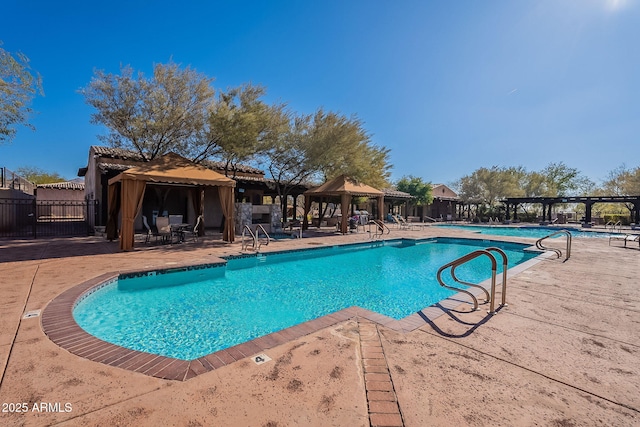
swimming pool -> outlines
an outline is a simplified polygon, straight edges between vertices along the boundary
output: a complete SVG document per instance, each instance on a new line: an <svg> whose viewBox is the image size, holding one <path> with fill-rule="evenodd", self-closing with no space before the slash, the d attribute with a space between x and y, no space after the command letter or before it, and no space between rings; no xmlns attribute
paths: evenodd
<svg viewBox="0 0 640 427"><path fill-rule="evenodd" d="M440 266L476 249L495 245L506 251L511 267L537 256L539 252L526 250L524 245L484 240L439 238L419 241L405 239L263 255L228 258L226 265L212 265L181 272L156 272L131 274L88 294L75 305L73 315L77 323L89 333L101 339L127 348L184 360L189 360L352 306L359 306L400 320L455 293L437 285L436 272ZM490 274L488 258L481 257L455 271L462 280L477 282L487 279Z"/></svg>
<svg viewBox="0 0 640 427"><path fill-rule="evenodd" d="M444 227L449 228L462 229L488 235L520 237L534 238L538 239L544 237L556 231L565 230L569 231L573 237L586 238L607 238L612 235L611 233L594 231L584 231L571 227L551 226L553 227L537 226L492 226L470 225L446 224L438 224L437 227ZM552 238L561 237L559 235Z"/></svg>

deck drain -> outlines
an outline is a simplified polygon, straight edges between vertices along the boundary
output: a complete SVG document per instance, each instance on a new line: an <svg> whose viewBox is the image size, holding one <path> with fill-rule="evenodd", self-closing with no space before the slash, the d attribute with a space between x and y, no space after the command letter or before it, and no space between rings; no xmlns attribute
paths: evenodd
<svg viewBox="0 0 640 427"><path fill-rule="evenodd" d="M270 357L263 353L252 357L252 360L258 365L260 365L267 362L272 360Z"/></svg>
<svg viewBox="0 0 640 427"><path fill-rule="evenodd" d="M41 310L33 310L25 313L22 318L25 319L37 317L39 317L41 313Z"/></svg>

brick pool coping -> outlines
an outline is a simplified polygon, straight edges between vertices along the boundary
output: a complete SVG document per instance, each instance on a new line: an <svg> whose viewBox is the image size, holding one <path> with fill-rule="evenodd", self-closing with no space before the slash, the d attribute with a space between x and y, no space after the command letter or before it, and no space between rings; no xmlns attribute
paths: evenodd
<svg viewBox="0 0 640 427"><path fill-rule="evenodd" d="M102 340L88 333L78 325L73 316L73 310L77 303L94 291L113 282L121 276L144 273L144 269L134 271L105 273L71 288L54 298L44 309L41 319L42 329L52 342L71 353L89 360L163 379L184 381L270 349L350 319L364 319L398 332L406 333L417 329L449 311L454 310L462 304L468 303L463 294L457 294L399 320L387 316L358 306L349 307L251 340L189 361L129 349ZM184 263L163 270L197 269L203 266ZM537 259L532 259L509 270L510 276L514 270L520 271L529 267ZM473 288L467 289L477 297L483 292L479 289ZM211 261L207 266L216 266ZM147 271L158 271L157 267ZM226 262L220 258L220 264Z"/></svg>

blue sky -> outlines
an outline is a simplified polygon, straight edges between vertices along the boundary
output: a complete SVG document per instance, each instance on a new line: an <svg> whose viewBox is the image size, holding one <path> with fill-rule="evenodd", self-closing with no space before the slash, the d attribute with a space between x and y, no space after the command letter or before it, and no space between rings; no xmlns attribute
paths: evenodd
<svg viewBox="0 0 640 427"><path fill-rule="evenodd" d="M42 75L45 95L33 100L35 132L21 127L13 143L0 145L0 165L14 170L21 166L34 166L74 179L78 168L86 165L89 146L101 143L95 138L105 130L89 123L92 110L76 90L89 84L95 68L118 74L122 63L150 75L153 64L174 61L215 78L214 87L224 88L250 82L268 87L267 102L286 101L295 112L310 113L320 107L361 118L376 144L390 148L394 180L411 174L435 183L450 183L482 166L521 166L538 171L551 162L564 162L597 182L623 163L632 168L640 164L640 0L440 1L192 1L173 2L137 0L101 2L75 1L8 0L4 4L0 38L6 51L25 53L31 60L31 67Z"/></svg>

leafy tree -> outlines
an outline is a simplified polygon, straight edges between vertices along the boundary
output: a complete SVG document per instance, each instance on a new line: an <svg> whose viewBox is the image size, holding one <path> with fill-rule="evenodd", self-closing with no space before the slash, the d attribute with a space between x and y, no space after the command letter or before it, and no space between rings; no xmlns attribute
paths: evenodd
<svg viewBox="0 0 640 427"><path fill-rule="evenodd" d="M356 116L348 117L320 109L313 115L309 138L314 142L311 155L323 182L344 174L355 180L377 188L384 188L389 186L390 170L392 166L389 161L389 149L373 145L369 135L364 128L362 123Z"/></svg>
<svg viewBox="0 0 640 427"><path fill-rule="evenodd" d="M294 187L303 183L309 182L317 172L317 166L313 148L314 142L310 136L311 116L295 116L288 112L282 111L282 122L286 122L286 126L278 126L265 153L264 160L268 173L274 181L281 205L283 214L287 212L287 199Z"/></svg>
<svg viewBox="0 0 640 427"><path fill-rule="evenodd" d="M410 176L402 177L396 184L397 190L411 194L415 199L415 204L419 206L428 205L433 201L432 188L431 184L423 181L420 177Z"/></svg>
<svg viewBox="0 0 640 427"><path fill-rule="evenodd" d="M98 111L92 115L92 123L107 126L108 134L98 137L112 146L130 149L138 152L147 161L171 151L196 159L203 159L214 153L217 146L204 144L197 137L202 135L214 98L214 91L211 85L212 79L188 67L183 69L177 64L170 62L166 64L155 64L152 78L146 78L142 72L135 74L131 67L122 67L120 75L108 74L98 69L89 85L80 91L84 96L86 102Z"/></svg>
<svg viewBox="0 0 640 427"><path fill-rule="evenodd" d="M41 184L62 182L66 180L62 176L55 172L51 173L36 167L24 166L17 168L16 173L31 182L35 184Z"/></svg>
<svg viewBox="0 0 640 427"><path fill-rule="evenodd" d="M635 168L627 168L624 164L609 173L603 184L603 190L607 195L630 196L640 195L640 166Z"/></svg>
<svg viewBox="0 0 640 427"><path fill-rule="evenodd" d="M37 94L44 95L42 88L42 81L39 74L31 72L28 57L19 52L12 55L0 47L0 143L12 141L16 134L15 125L23 125L34 130L32 125L28 123L28 116L33 112L29 106L31 101Z"/></svg>
<svg viewBox="0 0 640 427"><path fill-rule="evenodd" d="M281 104L270 106L259 100L267 92L264 87L247 84L218 94L218 100L210 112L208 119L208 124L204 132L206 150L200 151L215 153L224 161L226 174L231 170L235 172L237 163L254 161L255 156L269 149L271 142L275 140L281 129L286 129L288 122L288 115L284 112L285 106ZM214 152L210 149L216 146L219 148Z"/></svg>
<svg viewBox="0 0 640 427"><path fill-rule="evenodd" d="M494 165L492 168L481 168L475 171L471 175L461 178L456 185L459 190L462 200L470 203L481 204L486 204L492 207L505 197L518 197L523 195L522 184L527 174L522 167L514 168L502 168Z"/></svg>
<svg viewBox="0 0 640 427"><path fill-rule="evenodd" d="M547 189L545 196L556 197L575 195L570 193L590 193L596 184L581 174L577 169L569 167L562 162L558 163L551 163L540 172L545 178Z"/></svg>
<svg viewBox="0 0 640 427"><path fill-rule="evenodd" d="M640 166L635 168L627 168L624 164L609 173L602 186L603 195L632 196L640 195ZM634 209L634 205L630 203L625 203L625 206L631 213ZM612 212L616 212L615 208L611 205L610 210Z"/></svg>
<svg viewBox="0 0 640 427"><path fill-rule="evenodd" d="M547 194L547 181L545 177L542 173L536 172L528 172L522 183L522 188L524 192L524 197L539 197L543 196Z"/></svg>
<svg viewBox="0 0 640 427"><path fill-rule="evenodd" d="M370 144L370 140L359 120L320 109L311 115L297 115L280 111L281 118L287 117L287 120L279 120L280 124L286 121L287 125L274 127L275 131L269 140L268 147L264 154L265 167L275 182L284 209L287 197L294 186L311 181L326 181L344 173L353 179L378 188L386 187L389 174L388 150Z"/></svg>

